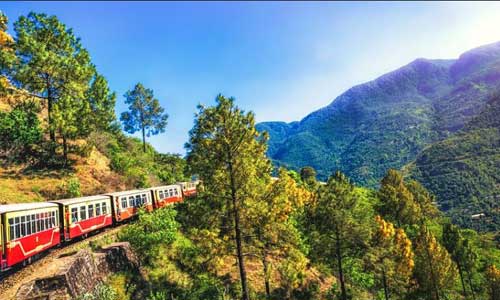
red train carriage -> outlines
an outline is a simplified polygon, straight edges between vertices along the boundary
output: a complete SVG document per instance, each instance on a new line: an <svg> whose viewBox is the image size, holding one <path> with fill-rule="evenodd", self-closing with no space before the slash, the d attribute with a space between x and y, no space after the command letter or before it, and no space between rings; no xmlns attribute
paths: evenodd
<svg viewBox="0 0 500 300"><path fill-rule="evenodd" d="M43 202L39 203L0 205L0 216L1 220L0 227L0 254L1 258L0 271L24 261L30 261L32 257L50 248L57 246L60 242L60 234L58 210L58 206L52 203Z"/></svg>
<svg viewBox="0 0 500 300"><path fill-rule="evenodd" d="M184 197L188 197L195 196L196 194L196 190L197 182L180 182L177 184L181 187L182 193Z"/></svg>
<svg viewBox="0 0 500 300"><path fill-rule="evenodd" d="M55 200L50 202L59 205L60 216L60 220L63 220L64 227L63 232L63 236L65 240L70 240L80 236L86 235L91 232L112 225L111 199L110 196L102 195L98 195L96 196L92 196L69 199Z"/></svg>
<svg viewBox="0 0 500 300"><path fill-rule="evenodd" d="M109 194L112 198L112 206L114 210L114 217L116 222L120 222L130 218L136 215L140 207L144 207L148 211L152 211L153 209L152 193L150 189L146 189L142 190L133 190L129 191L117 192Z"/></svg>
<svg viewBox="0 0 500 300"><path fill-rule="evenodd" d="M168 186L163 186L151 188L154 196L154 204L155 208L159 208L177 202L181 202L183 198L182 197L181 187L178 185L170 185Z"/></svg>

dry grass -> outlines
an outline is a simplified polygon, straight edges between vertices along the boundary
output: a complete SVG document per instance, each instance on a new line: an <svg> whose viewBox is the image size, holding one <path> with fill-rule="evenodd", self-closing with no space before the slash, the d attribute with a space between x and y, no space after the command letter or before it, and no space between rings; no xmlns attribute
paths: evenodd
<svg viewBox="0 0 500 300"><path fill-rule="evenodd" d="M245 257L245 265L247 273L247 277L249 284L252 288L254 290L259 293L265 293L265 288L263 267L261 261L254 257ZM326 277L322 276L320 272L313 267L309 267L306 271L306 279L305 284L313 282L319 282L321 294L327 292L332 286L335 280L335 278L331 276ZM228 256L224 260L223 266L218 271L218 276L223 276L228 275L234 283L239 281L239 269L235 257ZM272 290L278 288L281 281L281 277L276 267L271 267L270 285ZM270 259L271 265L277 265L278 262L274 259Z"/></svg>
<svg viewBox="0 0 500 300"><path fill-rule="evenodd" d="M65 191L65 186L69 180L76 177L79 181L82 195L90 195L126 189L121 176L112 171L109 167L109 159L95 149L90 152L89 157L80 157L72 154L71 159L75 161L73 171L63 170L49 171L45 170L30 173L24 172L25 166L14 166L6 168L0 167L0 204L43 201L61 198Z"/></svg>

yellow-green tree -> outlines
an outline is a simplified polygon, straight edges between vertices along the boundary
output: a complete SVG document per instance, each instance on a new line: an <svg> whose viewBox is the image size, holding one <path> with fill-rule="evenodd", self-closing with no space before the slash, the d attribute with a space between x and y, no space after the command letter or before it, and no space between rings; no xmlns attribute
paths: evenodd
<svg viewBox="0 0 500 300"><path fill-rule="evenodd" d="M486 270L486 277L488 284L488 288L489 292L490 300L500 300L500 270L494 265L490 265Z"/></svg>
<svg viewBox="0 0 500 300"><path fill-rule="evenodd" d="M403 299L409 285L414 266L414 255L411 242L406 235L405 231L400 228L395 228L393 224L384 220L381 216L376 216L375 221L377 227L373 235L371 248L365 258L370 268L374 272L376 279L376 287L384 289L383 290L385 300L394 299Z"/></svg>
<svg viewBox="0 0 500 300"><path fill-rule="evenodd" d="M417 224L420 220L421 210L417 203L415 202L414 197L410 190L406 186L402 174L398 171L390 169L381 182L381 186L378 195L380 202L378 209L381 215L386 219L394 223L399 227L406 224Z"/></svg>
<svg viewBox="0 0 500 300"><path fill-rule="evenodd" d="M263 196L257 201L253 201L249 202L249 209L246 216L247 222L250 226L249 230L254 237L252 245L256 254L262 262L265 281L266 294L269 299L271 295L270 276L272 266L269 260L269 256L280 257L286 257L286 263L291 265L294 257L298 261L303 262L305 258L302 259L296 249L299 247L301 242L299 232L293 220L293 216L309 199L312 194L303 188L297 186L296 182L285 169L280 169L278 179L274 181L270 182ZM298 274L297 267L304 265L297 262L293 268L289 265L280 269L281 271L292 270L294 274ZM291 278L295 275L287 274L282 274L284 278ZM289 293L291 288L295 284L289 284L286 289Z"/></svg>
<svg viewBox="0 0 500 300"><path fill-rule="evenodd" d="M259 133L255 128L255 120L253 112L245 113L234 104L234 99L219 95L216 99L216 105L212 107L199 106L194 126L190 133L189 141L186 145L188 166L193 174L198 174L203 183L204 191L201 196L211 208L208 215L203 215L212 223L211 227L217 229L225 240L234 241L234 247L239 269L243 300L248 300L250 296L248 288L244 251L247 246L245 242L251 240L251 236L246 231L249 227L244 216L248 208L249 203L261 198L270 180L271 166L270 162L266 156L267 136Z"/></svg>
<svg viewBox="0 0 500 300"><path fill-rule="evenodd" d="M13 49L14 41L11 35L7 31L8 19L6 15L0 10L0 93L5 93L9 85L6 75L10 68L15 57L14 51Z"/></svg>
<svg viewBox="0 0 500 300"><path fill-rule="evenodd" d="M420 227L418 236L415 243L415 255L416 259L414 276L418 284L416 288L416 292L427 299L434 300L446 299L455 284L457 276L457 269L446 249L442 247L435 237L423 223Z"/></svg>

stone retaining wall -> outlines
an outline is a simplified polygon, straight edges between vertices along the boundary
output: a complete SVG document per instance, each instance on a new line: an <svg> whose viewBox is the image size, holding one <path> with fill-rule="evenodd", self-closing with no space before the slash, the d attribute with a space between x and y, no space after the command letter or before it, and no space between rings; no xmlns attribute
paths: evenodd
<svg viewBox="0 0 500 300"><path fill-rule="evenodd" d="M74 299L87 292L92 291L97 284L105 279L110 274L115 272L139 270L138 260L131 250L129 243L115 243L104 247L98 252L93 253L88 250L82 250L72 256L61 258L67 261L61 269L53 276L36 279L21 286L16 295L16 299L21 300L61 300Z"/></svg>

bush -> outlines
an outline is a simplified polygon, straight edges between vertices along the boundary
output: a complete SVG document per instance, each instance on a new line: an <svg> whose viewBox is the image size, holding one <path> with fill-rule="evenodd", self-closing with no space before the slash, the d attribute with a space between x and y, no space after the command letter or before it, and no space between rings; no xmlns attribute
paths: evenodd
<svg viewBox="0 0 500 300"><path fill-rule="evenodd" d="M139 217L138 221L123 228L118 237L120 240L129 242L136 253L140 254L141 261L146 264L150 264L157 256L161 245L162 246L171 244L176 238L179 225L175 219L176 212L170 208L162 208L149 213L143 210L139 210Z"/></svg>
<svg viewBox="0 0 500 300"><path fill-rule="evenodd" d="M101 283L96 286L92 292L86 293L77 298L79 300L118 300L118 296L115 290L106 284Z"/></svg>
<svg viewBox="0 0 500 300"><path fill-rule="evenodd" d="M18 106L9 112L0 112L0 153L11 160L26 160L35 156L35 150L37 146L42 140L42 131L40 127L40 123L37 116L38 108L34 105L23 104Z"/></svg>

